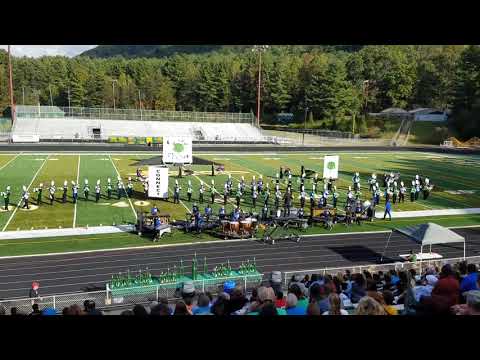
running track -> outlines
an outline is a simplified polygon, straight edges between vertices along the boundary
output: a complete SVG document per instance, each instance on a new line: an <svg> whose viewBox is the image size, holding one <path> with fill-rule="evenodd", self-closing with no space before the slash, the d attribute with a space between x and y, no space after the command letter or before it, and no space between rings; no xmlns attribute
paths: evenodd
<svg viewBox="0 0 480 360"><path fill-rule="evenodd" d="M278 242L274 245L266 245L257 241L230 242L226 241L215 243L190 245L160 248L115 251L52 256L14 258L0 260L0 299L19 297L27 297L32 280L40 281L42 295L47 295L103 289L106 281L119 272L149 268L153 275L179 264L181 258L184 262L185 270L189 271L193 254L197 252L200 268L206 255L209 271L215 266L230 259L232 267L236 267L243 261L255 257L257 266L261 272L268 273L274 270L286 271L370 264L377 263L385 247L389 233L377 233L373 234L358 234L305 237L298 243L287 241ZM398 255L407 253L418 246L400 233L393 233L383 262L399 261ZM454 229L467 239L467 256L480 256L480 228ZM446 246L437 246L432 249L446 257L463 257L463 243Z"/></svg>

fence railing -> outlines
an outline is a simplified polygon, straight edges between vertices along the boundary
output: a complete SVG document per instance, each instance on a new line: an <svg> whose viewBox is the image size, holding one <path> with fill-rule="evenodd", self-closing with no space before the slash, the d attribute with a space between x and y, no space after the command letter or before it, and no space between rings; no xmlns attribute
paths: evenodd
<svg viewBox="0 0 480 360"><path fill-rule="evenodd" d="M162 121L205 122L234 123L245 123L254 124L254 115L250 113L205 112L172 111L154 110L126 109L98 108L70 107L30 106L17 106L16 114L17 118L76 118L91 119L114 120Z"/></svg>
<svg viewBox="0 0 480 360"><path fill-rule="evenodd" d="M85 300L94 300L97 309L107 310L121 306L130 306L138 304L148 304L163 298L169 300L173 300L177 298L177 289L174 283L173 285L169 287L162 285L154 285L142 288L140 292L138 288L125 288L121 290L121 294L116 293L107 287L106 290L90 292L73 293L67 294L43 296L39 298L23 298L9 299L0 301L0 306L3 306L7 312L11 307L16 307L18 313L26 314L31 312L33 303L38 304L40 310L47 308L54 308L59 313L66 307L76 304L82 307ZM258 286L262 280L263 274L248 275L232 278L219 278L194 281L195 290L203 292L208 291L215 295L221 290L220 288L226 280L234 279L239 284L243 286L246 292Z"/></svg>
<svg viewBox="0 0 480 360"><path fill-rule="evenodd" d="M414 269L419 271L426 266L434 265L435 266L442 266L446 264L452 264L460 262L464 260L471 263L480 263L480 256L464 257L429 260L425 260L413 262L399 262L384 264L376 264L340 267L329 267L314 269L283 272L284 280L284 284L286 287L293 276L298 275L304 276L307 275L318 274L322 275L343 272L348 270L353 273L357 272L360 273L363 271L367 270L371 272L374 271L405 270Z"/></svg>

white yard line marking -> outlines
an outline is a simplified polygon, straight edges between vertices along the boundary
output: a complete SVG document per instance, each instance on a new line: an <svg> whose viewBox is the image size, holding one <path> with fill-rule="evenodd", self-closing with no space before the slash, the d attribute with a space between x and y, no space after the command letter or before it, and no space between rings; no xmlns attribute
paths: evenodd
<svg viewBox="0 0 480 360"><path fill-rule="evenodd" d="M11 159L5 164L1 167L0 166L0 171L4 169L6 167L12 162L19 156L23 153L21 152L19 153L14 157Z"/></svg>
<svg viewBox="0 0 480 360"><path fill-rule="evenodd" d="M138 217L134 207L129 196L128 197L128 193L126 193L127 198L130 204L132 210L134 214L136 219L138 219ZM110 160L116 172L118 177L122 177L121 176L111 157L111 155L109 155Z"/></svg>
<svg viewBox="0 0 480 360"><path fill-rule="evenodd" d="M48 155L44 160L44 161L37 171L34 175L30 183L27 188L27 192L28 191L35 180L37 176L47 161L50 155ZM16 213L22 201L22 199L21 197L15 209L2 230L2 232L5 231L11 221Z"/></svg>
<svg viewBox="0 0 480 360"><path fill-rule="evenodd" d="M80 162L81 156L79 153L78 158L77 175L76 181L76 185L78 186L79 178ZM77 202L75 202L74 211L73 224L73 228L77 227L76 226L77 207Z"/></svg>

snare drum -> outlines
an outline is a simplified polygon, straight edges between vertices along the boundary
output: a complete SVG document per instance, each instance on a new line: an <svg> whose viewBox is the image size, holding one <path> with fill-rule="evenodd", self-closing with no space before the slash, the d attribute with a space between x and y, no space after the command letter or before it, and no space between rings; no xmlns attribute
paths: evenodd
<svg viewBox="0 0 480 360"><path fill-rule="evenodd" d="M240 226L239 222L229 222L229 228L230 232L237 233L239 232Z"/></svg>
<svg viewBox="0 0 480 360"><path fill-rule="evenodd" d="M229 222L224 220L225 221L221 221L221 225L223 233L227 233L225 232L229 231Z"/></svg>
<svg viewBox="0 0 480 360"><path fill-rule="evenodd" d="M240 227L242 231L247 233L251 231L252 225L252 221L250 220L248 221L241 221L240 223Z"/></svg>

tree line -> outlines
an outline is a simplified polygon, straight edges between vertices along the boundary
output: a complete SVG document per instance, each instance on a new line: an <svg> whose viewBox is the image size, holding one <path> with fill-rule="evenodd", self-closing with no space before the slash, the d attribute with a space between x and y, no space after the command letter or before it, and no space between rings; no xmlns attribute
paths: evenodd
<svg viewBox="0 0 480 360"><path fill-rule="evenodd" d="M293 112L301 121L307 107L311 119L334 119L336 124L352 116L359 116L365 112L377 112L389 107L413 108L418 107L431 107L453 110L451 126L464 136L479 135L480 95L480 46L389 46L364 46L355 51L327 50L315 48L300 52L287 46L275 48L262 54L262 114L266 117L283 112ZM116 57L100 59L80 56L72 59L60 56L35 58L12 58L15 104L96 107L113 107L114 100L116 108L135 108L167 110L237 112L256 112L258 65L258 55L248 50L238 52L215 52L207 54L178 54L163 58L131 58ZM9 107L7 53L0 50L0 110Z"/></svg>

